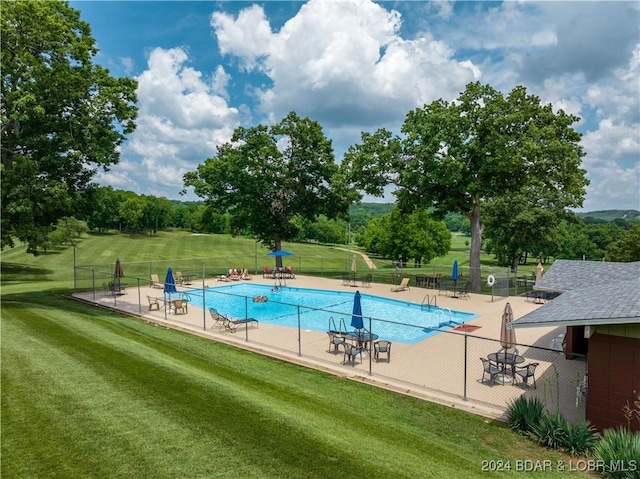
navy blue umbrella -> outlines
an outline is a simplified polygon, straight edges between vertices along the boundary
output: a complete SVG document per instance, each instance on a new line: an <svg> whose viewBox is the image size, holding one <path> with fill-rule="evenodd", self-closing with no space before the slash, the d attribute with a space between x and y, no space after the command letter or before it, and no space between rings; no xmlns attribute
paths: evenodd
<svg viewBox="0 0 640 479"><path fill-rule="evenodd" d="M457 282L458 278L458 264L457 260L454 260L452 272L452 280L455 282Z"/></svg>
<svg viewBox="0 0 640 479"><path fill-rule="evenodd" d="M177 291L175 285L175 281L173 275L172 268L170 267L169 266L166 276L164 284L164 292L167 293L176 293Z"/></svg>
<svg viewBox="0 0 640 479"><path fill-rule="evenodd" d="M356 291L354 298L353 312L352 315L351 326L355 329L363 329L364 327L363 319L362 315L361 296L359 292L360 291Z"/></svg>
<svg viewBox="0 0 640 479"><path fill-rule="evenodd" d="M278 251L274 251L267 254L269 256L280 257L291 256L295 255L293 253L283 250L276 250Z"/></svg>

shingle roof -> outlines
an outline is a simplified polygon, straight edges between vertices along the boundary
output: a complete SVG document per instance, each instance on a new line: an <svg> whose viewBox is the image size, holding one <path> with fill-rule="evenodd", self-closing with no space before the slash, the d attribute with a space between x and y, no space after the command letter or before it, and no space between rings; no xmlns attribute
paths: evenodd
<svg viewBox="0 0 640 479"><path fill-rule="evenodd" d="M534 290L562 292L595 285L601 285L616 284L622 280L634 278L640 280L640 262L623 263L594 261L556 260L542 278L539 284L534 285Z"/></svg>
<svg viewBox="0 0 640 479"><path fill-rule="evenodd" d="M624 263L560 260L556 260L534 289L544 291L563 292L560 296L534 311L516 320L511 324L516 328L545 326L619 324L640 323L640 262Z"/></svg>

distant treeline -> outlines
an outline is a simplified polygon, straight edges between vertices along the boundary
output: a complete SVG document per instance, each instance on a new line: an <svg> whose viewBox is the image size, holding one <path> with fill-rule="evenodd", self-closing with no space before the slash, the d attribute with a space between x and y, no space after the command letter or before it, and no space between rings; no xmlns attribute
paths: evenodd
<svg viewBox="0 0 640 479"><path fill-rule="evenodd" d="M640 211L636 210L599 210L601 211L596 211L581 213L576 213L576 215L586 223L590 223L598 221L611 222L617 219L621 219L632 222L640 219Z"/></svg>

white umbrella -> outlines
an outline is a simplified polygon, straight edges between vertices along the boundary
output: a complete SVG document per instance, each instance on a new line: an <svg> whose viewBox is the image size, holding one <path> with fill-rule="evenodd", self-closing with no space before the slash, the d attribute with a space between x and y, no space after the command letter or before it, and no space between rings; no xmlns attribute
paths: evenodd
<svg viewBox="0 0 640 479"><path fill-rule="evenodd" d="M355 286L355 282L357 267L356 255L354 254L352 258L351 269L351 270L353 274L353 280Z"/></svg>
<svg viewBox="0 0 640 479"><path fill-rule="evenodd" d="M544 269L540 262L538 264L536 270L536 278L535 283L538 284L541 280Z"/></svg>
<svg viewBox="0 0 640 479"><path fill-rule="evenodd" d="M514 318L513 312L510 303L506 303L502 317L502 324L500 338L500 344L506 349L512 348L516 345L516 341L515 330L507 327L507 326Z"/></svg>

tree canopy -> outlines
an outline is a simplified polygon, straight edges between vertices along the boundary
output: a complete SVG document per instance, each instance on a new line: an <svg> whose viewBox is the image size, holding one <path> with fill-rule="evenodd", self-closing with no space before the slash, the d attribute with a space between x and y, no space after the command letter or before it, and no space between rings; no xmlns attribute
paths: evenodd
<svg viewBox="0 0 640 479"><path fill-rule="evenodd" d="M107 70L91 62L97 51L88 24L80 20L79 12L69 7L67 2L3 2L1 20L1 67L2 73L0 114L2 147L1 152L2 177L1 182L2 212L1 247L13 245L14 237L28 244L28 251L35 253L61 217L86 216L86 193L99 166L105 168L119 161L118 147L135 127L136 109L136 81L128 78L112 78Z"/></svg>
<svg viewBox="0 0 640 479"><path fill-rule="evenodd" d="M390 213L375 218L370 221L362 234L357 235L358 243L369 252L378 254L405 264L412 260L417 264L428 263L436 257L447 255L451 245L451 235L443 221L435 221L425 210L419 210L409 215L404 215L396 208Z"/></svg>
<svg viewBox="0 0 640 479"><path fill-rule="evenodd" d="M335 160L331 142L325 137L319 124L307 118L300 118L292 111L280 122L270 127L263 125L247 128L241 127L236 129L230 142L220 146L215 157L207 159L194 171L184 175L184 187L193 187L196 194L205 199L208 207L220 212L230 212L234 231L249 230L266 246L273 250L280 249L281 241L293 239L297 234L300 222L293 220L297 217L314 220L321 214L330 219L346 216L350 204L359 198L358 192L346 187L346 183Z"/></svg>
<svg viewBox="0 0 640 479"><path fill-rule="evenodd" d="M471 82L454 102L440 100L408 112L401 130L402 138L382 128L374 133L363 133L361 143L351 146L345 157L345 169L354 185L372 195L383 196L385 186L394 185L399 207L405 212L421 208L433 208L436 215L443 216L450 212L457 212L469 218L471 225L470 278L472 291L479 291L481 282L480 255L484 225L481 216L482 205L518 193L533 199L538 206L557 212L569 207L581 207L588 181L580 165L584 153L579 144L580 134L571 127L579 119L562 111L554 112L551 104L543 105L536 96L528 95L524 87L516 87L506 97L492 86Z"/></svg>

